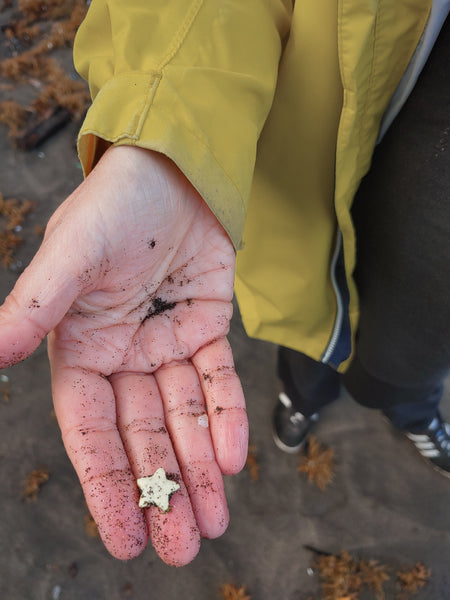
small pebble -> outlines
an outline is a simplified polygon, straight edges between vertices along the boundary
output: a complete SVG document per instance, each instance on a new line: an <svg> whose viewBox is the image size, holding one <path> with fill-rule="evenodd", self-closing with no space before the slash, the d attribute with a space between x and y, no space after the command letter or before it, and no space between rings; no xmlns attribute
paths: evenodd
<svg viewBox="0 0 450 600"><path fill-rule="evenodd" d="M10 265L9 266L9 270L16 273L22 271L23 264L22 261L18 260Z"/></svg>
<svg viewBox="0 0 450 600"><path fill-rule="evenodd" d="M59 599L61 595L62 589L60 585L58 585L54 587L52 591L52 600L59 600Z"/></svg>
<svg viewBox="0 0 450 600"><path fill-rule="evenodd" d="M21 232L23 228L21 225L18 225L13 228L13 230L16 234L17 233Z"/></svg>
<svg viewBox="0 0 450 600"><path fill-rule="evenodd" d="M44 157L46 156L44 152L40 151L37 153L37 157L40 159L46 158Z"/></svg>
<svg viewBox="0 0 450 600"><path fill-rule="evenodd" d="M6 375L2 374L1 376L0 374L0 380L2 383L6 383L9 382L9 377Z"/></svg>
<svg viewBox="0 0 450 600"><path fill-rule="evenodd" d="M312 568L308 567L306 571L309 576L313 576L314 574L314 570Z"/></svg>

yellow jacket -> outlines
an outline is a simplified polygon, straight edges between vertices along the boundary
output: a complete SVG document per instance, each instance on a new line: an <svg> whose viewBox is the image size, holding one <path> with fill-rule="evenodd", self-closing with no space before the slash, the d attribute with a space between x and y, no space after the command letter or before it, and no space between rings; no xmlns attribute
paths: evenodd
<svg viewBox="0 0 450 600"><path fill-rule="evenodd" d="M368 169L383 113L404 72L423 32L432 0L422 0L260 0L94 0L77 36L74 49L75 66L89 84L93 101L79 135L79 154L85 173L89 173L105 146L100 140L116 144L136 145L165 153L180 167L220 220L239 252L235 290L248 334L297 349L343 370L349 362L352 335L357 325L357 296L352 277L355 260L355 243L349 209L360 180Z"/></svg>

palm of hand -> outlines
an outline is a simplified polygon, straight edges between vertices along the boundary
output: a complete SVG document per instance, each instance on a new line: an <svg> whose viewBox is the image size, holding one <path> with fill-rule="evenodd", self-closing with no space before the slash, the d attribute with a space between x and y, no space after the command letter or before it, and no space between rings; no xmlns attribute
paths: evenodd
<svg viewBox="0 0 450 600"><path fill-rule="evenodd" d="M198 551L200 535L214 537L223 533L229 518L220 474L237 472L245 459L247 430L242 394L225 337L231 316L234 253L229 240L211 212L170 162L135 149L116 149L105 156L94 173L51 219L42 254L35 259L36 265L55 265L64 246L66 251L46 285L27 302L38 330L46 332L51 317L56 325L48 340L55 408L66 448L82 483L88 504L109 551L122 559L137 555L145 546L149 529L153 544L163 560L171 564L186 564ZM136 478L152 474L161 465L182 487L171 499L172 512L165 514L155 507L140 511ZM32 289L26 279L16 292L22 303ZM132 164L122 161L130 150L134 151ZM117 173L111 186L111 173Z"/></svg>

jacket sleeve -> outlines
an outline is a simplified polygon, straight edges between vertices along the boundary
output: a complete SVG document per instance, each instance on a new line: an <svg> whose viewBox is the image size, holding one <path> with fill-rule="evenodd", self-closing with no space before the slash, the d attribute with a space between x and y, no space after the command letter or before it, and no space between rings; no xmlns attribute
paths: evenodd
<svg viewBox="0 0 450 600"><path fill-rule="evenodd" d="M272 103L283 39L288 31L292 5L290 0L132 0L93 0L87 15L78 32L74 48L74 61L78 72L88 81L93 101L80 131L78 143L79 155L85 174L90 172L104 143L135 145L163 153L176 163L202 196L225 228L237 249L240 244L254 167L257 140Z"/></svg>

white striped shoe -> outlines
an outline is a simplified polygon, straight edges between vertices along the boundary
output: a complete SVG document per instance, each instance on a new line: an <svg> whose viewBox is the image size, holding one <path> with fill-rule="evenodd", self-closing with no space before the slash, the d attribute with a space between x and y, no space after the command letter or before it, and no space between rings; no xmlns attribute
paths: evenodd
<svg viewBox="0 0 450 600"><path fill-rule="evenodd" d="M417 433L406 432L406 436L412 441L421 455L426 459L438 470L445 476L450 477L450 424L444 421L439 413L433 420L425 431Z"/></svg>

